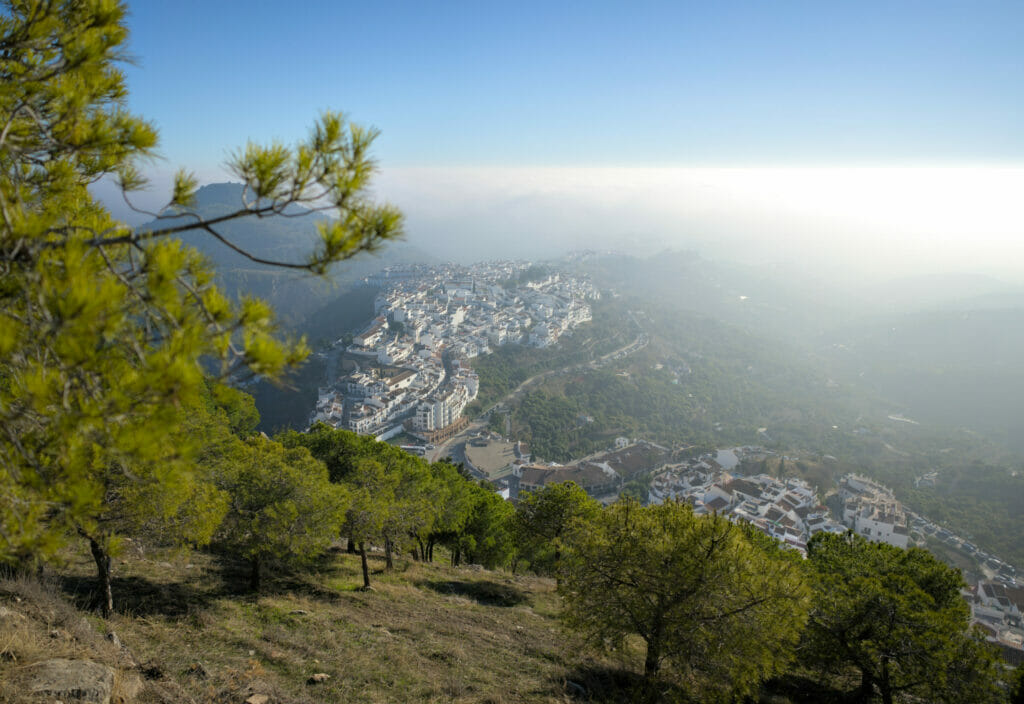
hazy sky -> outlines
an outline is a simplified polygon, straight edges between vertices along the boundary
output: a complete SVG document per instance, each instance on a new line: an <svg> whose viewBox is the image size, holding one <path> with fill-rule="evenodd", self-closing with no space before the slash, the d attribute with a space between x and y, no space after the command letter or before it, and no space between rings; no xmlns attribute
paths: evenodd
<svg viewBox="0 0 1024 704"><path fill-rule="evenodd" d="M382 170L378 191L407 210L410 240L420 244L466 242L468 254L515 253L514 244L552 248L622 242L652 250L670 243L742 259L801 257L815 266L870 261L877 270L972 269L1024 275L1024 41L1024 2L856 2L649 3L549 2L346 3L334 2L137 2L131 5L130 107L159 125L165 159L152 166L156 176L186 165L206 180L221 180L224 155L248 139L296 141L323 108L339 109L383 131L376 150Z"/></svg>

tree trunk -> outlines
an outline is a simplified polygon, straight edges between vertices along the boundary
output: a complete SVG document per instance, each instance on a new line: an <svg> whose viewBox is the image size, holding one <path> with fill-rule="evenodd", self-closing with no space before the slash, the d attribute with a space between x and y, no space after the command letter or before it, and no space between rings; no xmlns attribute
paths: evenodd
<svg viewBox="0 0 1024 704"><path fill-rule="evenodd" d="M89 540L91 552L97 568L97 576L99 584L99 593L101 613L103 618L110 618L113 608L111 582L111 558L99 542L90 537Z"/></svg>
<svg viewBox="0 0 1024 704"><path fill-rule="evenodd" d="M647 678L656 676L660 668L660 650L661 648L660 637L656 636L647 641L647 650L645 662L644 676Z"/></svg>
<svg viewBox="0 0 1024 704"><path fill-rule="evenodd" d="M389 538L385 538L385 546L386 568L387 570L391 570L394 568L393 559L393 545Z"/></svg>
<svg viewBox="0 0 1024 704"><path fill-rule="evenodd" d="M254 557L250 561L250 578L249 582L250 590L254 592L258 592L260 588L260 565L259 558Z"/></svg>
<svg viewBox="0 0 1024 704"><path fill-rule="evenodd" d="M356 541L350 536L347 540L347 554L357 554Z"/></svg>
<svg viewBox="0 0 1024 704"><path fill-rule="evenodd" d="M425 562L426 560L426 547L422 539L417 538L419 553L417 560Z"/></svg>
<svg viewBox="0 0 1024 704"><path fill-rule="evenodd" d="M435 542L433 538L428 540L427 555L427 562L433 562L434 558L434 548Z"/></svg>
<svg viewBox="0 0 1024 704"><path fill-rule="evenodd" d="M561 552L559 548L556 548L554 555L554 566L556 581L556 588L560 588L562 583L560 565L561 567Z"/></svg>
<svg viewBox="0 0 1024 704"><path fill-rule="evenodd" d="M873 698L874 690L873 678L866 669L862 669L862 673L861 684L858 691L856 701L861 703L868 702Z"/></svg>
<svg viewBox="0 0 1024 704"><path fill-rule="evenodd" d="M455 567L459 566L460 562L461 555L461 551L459 547L456 547L452 553L451 558L451 566Z"/></svg>
<svg viewBox="0 0 1024 704"><path fill-rule="evenodd" d="M881 679L879 683L879 688L883 703L884 704L893 704L893 693L888 664L888 660L883 657Z"/></svg>
<svg viewBox="0 0 1024 704"><path fill-rule="evenodd" d="M365 546L363 542L359 542L358 546L361 558L361 562L363 578L363 589L366 590L370 589L370 581Z"/></svg>

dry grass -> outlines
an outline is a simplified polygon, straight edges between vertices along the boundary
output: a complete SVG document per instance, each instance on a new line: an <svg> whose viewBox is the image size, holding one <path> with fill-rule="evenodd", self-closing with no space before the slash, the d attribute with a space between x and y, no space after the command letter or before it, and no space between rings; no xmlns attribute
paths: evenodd
<svg viewBox="0 0 1024 704"><path fill-rule="evenodd" d="M21 577L0 581L0 702L15 702L21 700L21 684L19 675L24 667L38 661L54 658L85 658L109 665L118 671L113 696L115 702L129 701L139 688L139 680L130 653L108 637L109 627L102 620L78 610L63 597L56 582L36 577Z"/></svg>
<svg viewBox="0 0 1024 704"><path fill-rule="evenodd" d="M589 657L557 624L558 599L551 580L409 562L386 574L375 560L374 591L360 592L359 558L333 552L308 574L270 579L259 596L244 593L244 570L204 554L134 556L120 561L114 585L118 611L107 623L88 612L93 585L87 556L74 556L61 580L45 585L31 579L0 584L0 605L25 616L0 619L0 681L10 679L20 665L51 657L87 657L119 668L127 693L133 672L144 678L136 702L242 702L253 693L268 694L271 702L491 702L495 704L516 702L621 701L635 682L626 667ZM331 675L325 683L307 683L315 672ZM119 648L104 636L108 629L114 631L124 647Z"/></svg>

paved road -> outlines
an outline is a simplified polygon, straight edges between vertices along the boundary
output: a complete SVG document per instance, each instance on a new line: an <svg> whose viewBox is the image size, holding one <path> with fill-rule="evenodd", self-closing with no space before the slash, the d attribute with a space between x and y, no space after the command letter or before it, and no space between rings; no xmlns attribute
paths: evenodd
<svg viewBox="0 0 1024 704"><path fill-rule="evenodd" d="M526 390L542 379L558 374L586 368L596 369L610 359L623 357L636 352L647 346L649 339L646 333L640 333L636 339L620 348L589 362L571 364L559 369L542 372L530 377L484 411L461 432L438 446L432 451L427 453L426 460L433 462L449 454L449 448L453 448L486 427L490 414L498 407L509 401L519 398Z"/></svg>

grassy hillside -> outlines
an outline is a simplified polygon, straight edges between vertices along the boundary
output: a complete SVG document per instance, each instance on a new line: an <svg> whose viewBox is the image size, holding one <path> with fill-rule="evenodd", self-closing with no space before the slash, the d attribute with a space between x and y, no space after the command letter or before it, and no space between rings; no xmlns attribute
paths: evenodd
<svg viewBox="0 0 1024 704"><path fill-rule="evenodd" d="M26 664L54 657L87 658L113 666L119 673L116 695L140 702L241 702L254 694L268 694L271 702L566 702L585 690L600 701L616 701L632 678L616 664L588 658L556 622L558 599L551 579L400 561L395 572L385 574L379 561L373 592L361 592L358 559L336 550L309 576L271 580L259 596L245 594L245 573L206 555L134 554L121 562L114 585L121 607L107 623L86 611L92 591L91 562L86 554L73 556L61 580L11 579L0 584L0 701L18 701L18 670ZM331 675L325 683L308 683L316 672ZM122 648L105 636L113 631Z"/></svg>

